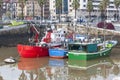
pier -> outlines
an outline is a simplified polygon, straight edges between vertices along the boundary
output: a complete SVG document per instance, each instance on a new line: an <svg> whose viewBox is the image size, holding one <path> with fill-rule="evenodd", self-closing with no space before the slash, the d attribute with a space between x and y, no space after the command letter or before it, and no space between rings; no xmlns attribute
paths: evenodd
<svg viewBox="0 0 120 80"><path fill-rule="evenodd" d="M1 29L0 32L0 39L1 37L0 42L0 46L16 46L16 44L21 43L27 44L28 42L29 35L28 31L29 27L28 29L27 25L23 25L20 27L21 26L16 27L18 26L11 28ZM120 32L118 31L105 29L89 26L81 25L79 24L73 25L65 23L61 23L63 24L56 24L54 25L58 28L64 28L65 32L66 30L68 34L72 32L83 34L86 34L96 36L99 34L100 35L106 35L106 39L109 35L109 39L112 35L112 38L116 39L117 41L118 39L118 45L120 41ZM44 35L44 31L46 30L44 30L40 28L39 27L40 31L39 29L40 33L40 36L43 36Z"/></svg>

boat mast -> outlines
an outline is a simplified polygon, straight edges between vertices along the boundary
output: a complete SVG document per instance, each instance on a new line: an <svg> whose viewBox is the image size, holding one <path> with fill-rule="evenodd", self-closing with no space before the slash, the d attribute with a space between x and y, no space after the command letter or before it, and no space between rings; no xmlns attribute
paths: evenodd
<svg viewBox="0 0 120 80"><path fill-rule="evenodd" d="M30 23L35 32L35 36L34 39L36 43L40 41L38 39L39 35L39 32L35 26L36 25L34 25L31 23Z"/></svg>

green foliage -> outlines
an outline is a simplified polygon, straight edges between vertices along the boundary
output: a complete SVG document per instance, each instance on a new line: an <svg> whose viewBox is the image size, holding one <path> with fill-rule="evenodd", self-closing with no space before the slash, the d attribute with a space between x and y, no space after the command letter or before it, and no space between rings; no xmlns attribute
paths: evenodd
<svg viewBox="0 0 120 80"><path fill-rule="evenodd" d="M106 9L109 4L109 0L103 0L102 3L103 9L106 10Z"/></svg>
<svg viewBox="0 0 120 80"><path fill-rule="evenodd" d="M99 8L101 12L101 19L104 20L106 19L106 10L109 4L109 0L102 0L99 5Z"/></svg>
<svg viewBox="0 0 120 80"><path fill-rule="evenodd" d="M93 4L91 0L89 0L87 4L87 8L88 12L94 11L93 10Z"/></svg>
<svg viewBox="0 0 120 80"><path fill-rule="evenodd" d="M55 4L57 9L61 10L62 8L62 0L56 0L56 4Z"/></svg>
<svg viewBox="0 0 120 80"><path fill-rule="evenodd" d="M91 20L91 16L90 18L91 14L92 10L93 12L93 5L92 0L88 0L87 7L87 9L89 13L89 20Z"/></svg>
<svg viewBox="0 0 120 80"><path fill-rule="evenodd" d="M114 3L117 9L120 5L120 0L114 0Z"/></svg>
<svg viewBox="0 0 120 80"><path fill-rule="evenodd" d="M44 3L45 5L46 0L38 0L38 4L41 6L43 6Z"/></svg>
<svg viewBox="0 0 120 80"><path fill-rule="evenodd" d="M101 11L105 10L103 8L103 2L100 2L99 7L100 11Z"/></svg>
<svg viewBox="0 0 120 80"><path fill-rule="evenodd" d="M72 5L73 9L75 9L75 19L76 17L76 12L80 5L78 0L73 0Z"/></svg>
<svg viewBox="0 0 120 80"><path fill-rule="evenodd" d="M73 0L72 6L76 11L78 9L80 5L78 0Z"/></svg>

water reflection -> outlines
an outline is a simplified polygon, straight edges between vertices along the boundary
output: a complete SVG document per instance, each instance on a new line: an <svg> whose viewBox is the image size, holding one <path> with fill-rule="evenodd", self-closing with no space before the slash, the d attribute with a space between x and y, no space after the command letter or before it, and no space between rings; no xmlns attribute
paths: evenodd
<svg viewBox="0 0 120 80"><path fill-rule="evenodd" d="M35 59L27 58L29 59L25 58L20 58L20 62L18 64L18 69L22 70L21 74L19 78L19 80L68 80L66 79L67 77L68 76L64 76L68 74L67 72L67 70L68 72L67 67L65 67L66 61L63 59L53 59L49 58L43 59L45 58L41 59L42 58Z"/></svg>
<svg viewBox="0 0 120 80"><path fill-rule="evenodd" d="M55 59L47 57L39 58L21 58L20 56L19 62L14 64L2 64L0 67L0 80L115 80L120 79L120 62L119 58L109 58L109 57L97 59L96 60L84 61L80 61L64 59Z"/></svg>
<svg viewBox="0 0 120 80"><path fill-rule="evenodd" d="M40 70L42 69L41 68L45 67L48 63L48 58L47 57L45 58L20 58L19 62L20 61L18 64L18 69L21 70L22 70L22 71L19 77L19 80L41 80L39 79L45 80L45 76L44 78L42 74L44 72ZM43 77L40 77L41 76Z"/></svg>
<svg viewBox="0 0 120 80"><path fill-rule="evenodd" d="M68 60L68 64L69 70L68 68L69 73L68 71L70 77L72 78L70 79L81 80L114 80L114 77L116 77L120 75L120 69L119 71L120 67L119 66L113 63L112 58L111 60L108 56L107 58L102 58L94 60L86 61L80 61L72 60ZM119 80L120 78L118 79Z"/></svg>
<svg viewBox="0 0 120 80"><path fill-rule="evenodd" d="M69 80L67 79L68 73L68 67L66 65L66 60L64 59L54 59L50 58L49 61L49 65L45 68L47 68L47 71L49 76L48 77L49 79L47 80Z"/></svg>

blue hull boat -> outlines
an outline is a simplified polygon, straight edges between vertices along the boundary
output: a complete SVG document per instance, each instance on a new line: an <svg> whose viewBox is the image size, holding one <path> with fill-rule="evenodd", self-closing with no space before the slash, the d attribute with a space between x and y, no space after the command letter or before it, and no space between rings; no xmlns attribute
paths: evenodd
<svg viewBox="0 0 120 80"><path fill-rule="evenodd" d="M68 51L64 49L58 48L52 48L54 49L49 49L49 56L55 58L66 58L67 56Z"/></svg>

